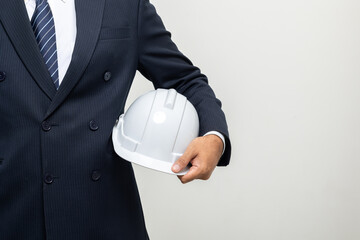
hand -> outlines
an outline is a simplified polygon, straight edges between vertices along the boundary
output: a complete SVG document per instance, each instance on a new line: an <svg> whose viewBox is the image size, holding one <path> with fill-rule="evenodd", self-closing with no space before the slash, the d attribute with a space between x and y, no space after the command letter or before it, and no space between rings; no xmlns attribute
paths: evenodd
<svg viewBox="0 0 360 240"><path fill-rule="evenodd" d="M192 164L187 174L178 177L183 184L187 183L195 179L208 180L218 163L222 154L223 148L223 142L218 136L210 134L205 136L196 138L190 143L185 152L172 166L172 171L176 173L180 171L187 166L189 162Z"/></svg>

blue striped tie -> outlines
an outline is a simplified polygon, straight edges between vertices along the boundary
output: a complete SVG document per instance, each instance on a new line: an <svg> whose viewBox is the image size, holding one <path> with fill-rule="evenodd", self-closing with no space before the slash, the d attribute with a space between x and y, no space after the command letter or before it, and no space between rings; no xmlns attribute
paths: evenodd
<svg viewBox="0 0 360 240"><path fill-rule="evenodd" d="M39 46L40 51L44 59L46 65L57 90L59 88L58 65L57 52L56 41L55 28L53 16L49 5L47 0L36 0L36 8L33 16L31 20L32 27L37 41Z"/></svg>

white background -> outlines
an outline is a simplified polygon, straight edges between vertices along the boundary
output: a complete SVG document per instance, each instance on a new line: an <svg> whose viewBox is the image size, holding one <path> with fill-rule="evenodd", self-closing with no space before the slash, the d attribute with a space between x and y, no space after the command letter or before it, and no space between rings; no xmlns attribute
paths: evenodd
<svg viewBox="0 0 360 240"><path fill-rule="evenodd" d="M220 1L198 0L153 0L154 4L180 50L192 60L209 78L210 84L223 104L223 109L227 116L233 149L232 158L229 166L216 169L208 181L196 181L183 185L177 177L134 166L149 234L152 240L259 240L360 240L360 26L360 1L342 0L304 0L300 1L278 0L236 0ZM140 95L152 89L152 85L137 74L127 105Z"/></svg>

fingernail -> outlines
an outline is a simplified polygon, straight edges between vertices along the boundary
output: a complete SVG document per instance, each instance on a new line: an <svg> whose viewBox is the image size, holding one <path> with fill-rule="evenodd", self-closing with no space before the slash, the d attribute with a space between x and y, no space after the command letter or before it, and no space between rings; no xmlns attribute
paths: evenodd
<svg viewBox="0 0 360 240"><path fill-rule="evenodd" d="M178 172L180 170L180 166L176 164L173 166L173 171Z"/></svg>

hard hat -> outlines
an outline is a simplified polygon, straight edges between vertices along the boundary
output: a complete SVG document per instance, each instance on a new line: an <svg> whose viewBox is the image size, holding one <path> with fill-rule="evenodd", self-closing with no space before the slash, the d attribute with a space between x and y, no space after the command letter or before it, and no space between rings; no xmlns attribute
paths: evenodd
<svg viewBox="0 0 360 240"><path fill-rule="evenodd" d="M173 164L185 151L190 142L198 136L199 132L199 119L196 110L186 97L178 93L173 89L159 89L149 92L141 96L134 101L126 112L120 116L113 129L112 138L115 151L119 156L131 162L139 165L171 174L175 174L171 169ZM175 175L183 175L187 173L189 169L187 166L185 169Z"/></svg>

